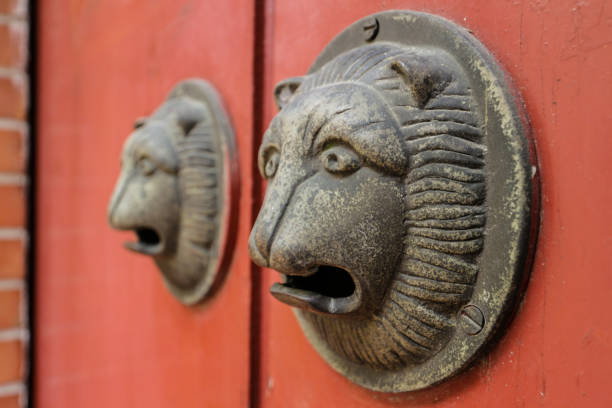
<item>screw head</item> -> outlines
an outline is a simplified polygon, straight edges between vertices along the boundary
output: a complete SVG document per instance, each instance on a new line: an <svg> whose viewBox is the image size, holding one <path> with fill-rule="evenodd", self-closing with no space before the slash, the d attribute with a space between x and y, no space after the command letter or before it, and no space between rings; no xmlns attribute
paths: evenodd
<svg viewBox="0 0 612 408"><path fill-rule="evenodd" d="M467 305L462 308L459 314L459 324L461 328L466 334L471 335L476 335L483 329L485 321L484 316L482 312L477 306L473 305Z"/></svg>
<svg viewBox="0 0 612 408"><path fill-rule="evenodd" d="M379 29L379 24L378 20L374 17L369 17L364 21L362 25L364 36L365 41L373 41L376 37L378 33Z"/></svg>

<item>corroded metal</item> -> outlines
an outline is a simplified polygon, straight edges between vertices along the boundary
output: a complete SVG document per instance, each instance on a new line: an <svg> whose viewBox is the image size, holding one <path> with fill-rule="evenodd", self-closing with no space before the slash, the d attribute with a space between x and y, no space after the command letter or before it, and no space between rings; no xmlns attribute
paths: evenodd
<svg viewBox="0 0 612 408"><path fill-rule="evenodd" d="M448 378L465 368L501 330L512 314L528 269L528 254L533 245L536 205L534 198L535 170L520 106L498 64L480 43L464 29L444 19L427 14L397 11L376 14L353 24L331 42L304 77L287 79L276 86L275 95L280 111L265 134L259 153L259 166L268 183L266 196L250 238L250 255L257 264L278 270L284 282L272 285L271 294L294 308L308 339L329 364L355 382L373 390L397 392L421 389ZM376 20L376 37L364 36L364 27L371 27Z"/></svg>
<svg viewBox="0 0 612 408"><path fill-rule="evenodd" d="M166 285L173 295L183 303L191 305L203 299L221 279L233 241L231 231L235 225L235 210L232 198L236 193L237 177L234 136L227 116L213 87L204 80L190 79L177 84L164 102L150 117L136 120L134 130L126 142L122 154L120 175L108 209L108 221L113 228L134 231L138 241L125 243L126 248L152 257L162 273Z"/></svg>

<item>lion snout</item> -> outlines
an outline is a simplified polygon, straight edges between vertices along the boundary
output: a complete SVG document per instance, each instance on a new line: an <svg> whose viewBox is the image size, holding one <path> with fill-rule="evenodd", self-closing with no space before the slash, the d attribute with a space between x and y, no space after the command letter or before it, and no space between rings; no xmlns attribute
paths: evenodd
<svg viewBox="0 0 612 408"><path fill-rule="evenodd" d="M107 211L107 219L110 226L115 229L121 230L131 229L129 218L125 213L125 206L122 205L128 184L127 179L124 174L121 174L113 192Z"/></svg>
<svg viewBox="0 0 612 408"><path fill-rule="evenodd" d="M257 243L256 235L256 225L252 231L249 240L249 244L248 246L249 250L249 254L253 262L259 266L264 267L268 267L268 262L267 257L262 254Z"/></svg>

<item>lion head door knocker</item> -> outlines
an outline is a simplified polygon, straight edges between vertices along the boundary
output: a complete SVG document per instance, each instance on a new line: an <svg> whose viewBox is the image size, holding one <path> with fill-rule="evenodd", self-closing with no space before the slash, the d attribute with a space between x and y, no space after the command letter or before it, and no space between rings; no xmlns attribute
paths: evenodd
<svg viewBox="0 0 612 408"><path fill-rule="evenodd" d="M375 390L393 392L416 390L438 383L465 368L509 320L525 280L535 227L535 170L520 108L500 68L483 46L469 32L446 20L426 14L396 11L377 14L348 27L324 50L305 77L287 79L278 85L274 94L280 110L265 133L259 153L259 167L268 184L266 196L250 237L250 255L257 264L280 271L284 281L271 286L273 296L294 308L300 324L312 345L332 367L360 385ZM364 30L374 21L378 30L364 38Z"/></svg>
<svg viewBox="0 0 612 408"><path fill-rule="evenodd" d="M150 117L137 120L134 131L127 140L123 149L121 172L108 209L108 221L113 228L134 231L138 241L125 243L128 249L151 256L161 271L166 285L173 295L185 304L193 304L203 299L220 279L231 250L235 213L234 203L236 194L237 176L234 135L215 89L204 80L190 79L177 84L164 102Z"/></svg>

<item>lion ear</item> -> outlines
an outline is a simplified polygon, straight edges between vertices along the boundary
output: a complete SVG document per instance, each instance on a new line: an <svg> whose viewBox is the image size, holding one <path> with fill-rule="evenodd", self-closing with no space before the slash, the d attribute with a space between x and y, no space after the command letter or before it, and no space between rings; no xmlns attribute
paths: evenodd
<svg viewBox="0 0 612 408"><path fill-rule="evenodd" d="M184 135L188 136L192 129L202 120L199 116L193 116L187 115L185 116L180 118L178 122L182 129L183 129Z"/></svg>
<svg viewBox="0 0 612 408"><path fill-rule="evenodd" d="M184 99L182 100L177 100L177 106L174 110L178 125L182 128L184 136L188 136L193 129L202 121L207 121L208 113L204 113L200 102L189 99Z"/></svg>
<svg viewBox="0 0 612 408"><path fill-rule="evenodd" d="M449 76L434 67L428 66L425 61L412 61L408 62L397 60L392 62L390 68L398 73L402 79L404 83L410 90L415 101L420 109L423 109L429 100L441 92L447 87L451 80Z"/></svg>
<svg viewBox="0 0 612 408"><path fill-rule="evenodd" d="M148 117L138 117L134 122L133 128L136 129L137 129L145 125L148 119Z"/></svg>
<svg viewBox="0 0 612 408"><path fill-rule="evenodd" d="M294 94L302 83L305 77L292 77L294 78L289 78L282 81L277 84L274 90L274 94L276 105L280 111L292 98Z"/></svg>

